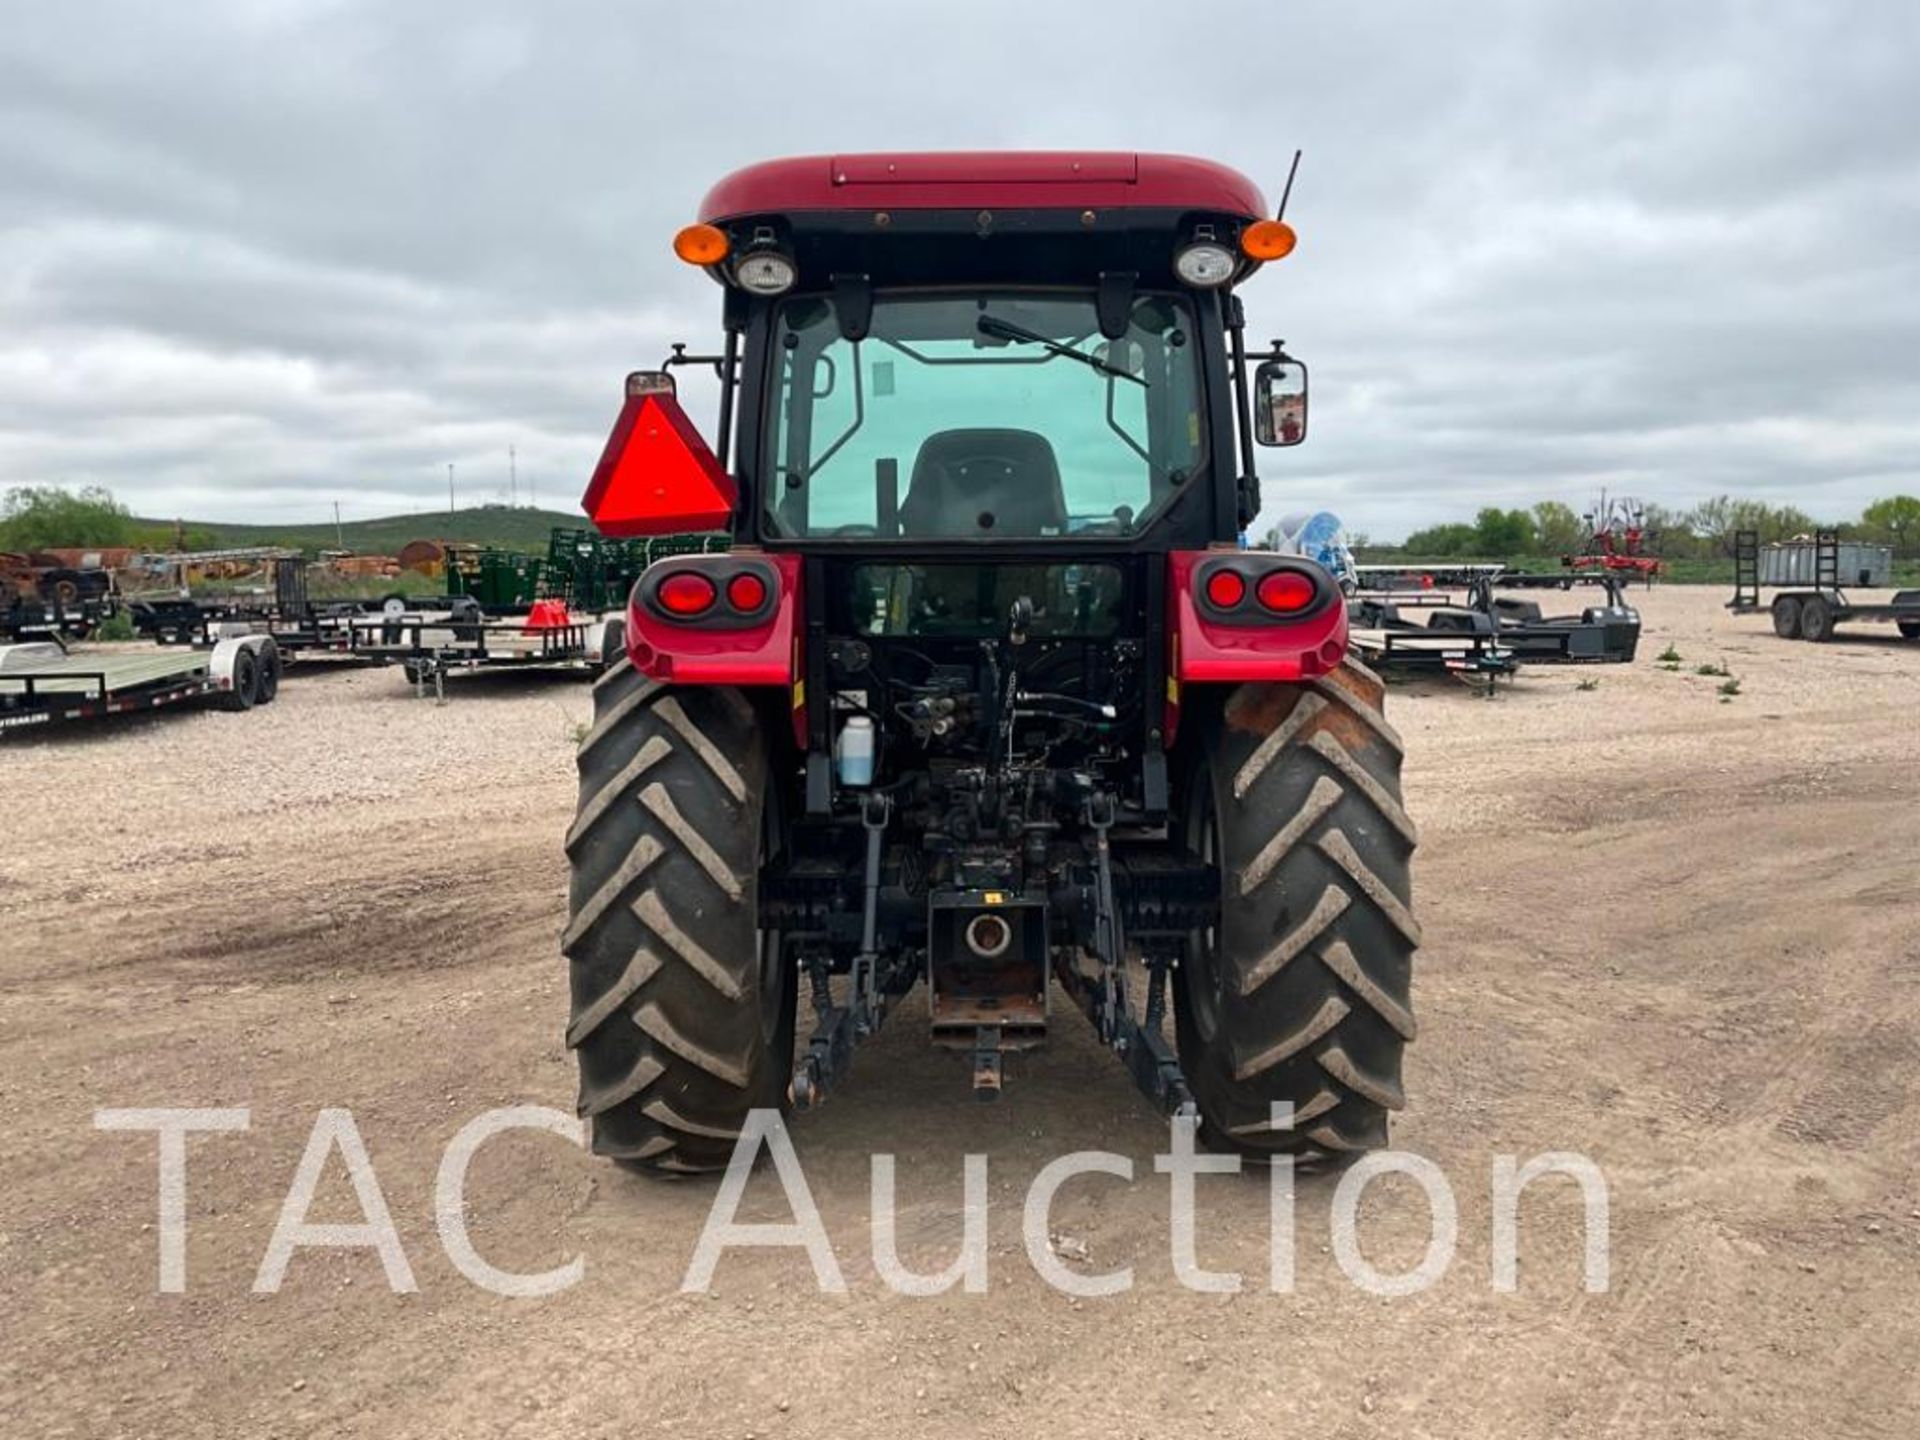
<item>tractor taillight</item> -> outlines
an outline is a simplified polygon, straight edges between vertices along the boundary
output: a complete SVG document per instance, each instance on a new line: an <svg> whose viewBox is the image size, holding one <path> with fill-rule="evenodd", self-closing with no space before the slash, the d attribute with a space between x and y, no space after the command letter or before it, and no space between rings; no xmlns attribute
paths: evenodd
<svg viewBox="0 0 1920 1440"><path fill-rule="evenodd" d="M1299 613L1313 606L1319 597L1319 589L1308 576L1293 570L1275 570L1262 577L1256 587L1256 597L1263 608L1276 614L1291 615Z"/></svg>
<svg viewBox="0 0 1920 1440"><path fill-rule="evenodd" d="M1331 573L1306 558L1269 552L1208 550L1172 552L1169 556L1169 674L1179 683L1298 681L1329 673L1341 663L1348 641L1346 606ZM1178 687L1170 688L1163 730L1170 735L1178 721Z"/></svg>
<svg viewBox="0 0 1920 1440"><path fill-rule="evenodd" d="M678 617L689 618L700 615L713 607L718 595L712 582L702 575L687 570L665 577L654 592L662 609Z"/></svg>
<svg viewBox="0 0 1920 1440"><path fill-rule="evenodd" d="M769 555L754 551L734 550L663 558L642 573L629 598L626 616L626 647L635 667L651 678L686 685L776 686L787 690L798 744L807 744L805 688L794 683L802 671L795 617L800 613L801 557L793 554Z"/></svg>
<svg viewBox="0 0 1920 1440"><path fill-rule="evenodd" d="M767 600L767 586L760 576L752 572L742 572L732 577L727 584L726 591L729 604L735 609L743 613L758 612Z"/></svg>
<svg viewBox="0 0 1920 1440"><path fill-rule="evenodd" d="M767 557L732 552L668 558L647 569L635 587L633 607L677 626L692 625L712 633L758 629L767 624L776 610L782 587L781 569Z"/></svg>
<svg viewBox="0 0 1920 1440"><path fill-rule="evenodd" d="M1241 604L1246 592L1245 582L1239 574L1230 569L1218 569L1206 580L1206 592L1209 603L1221 610L1232 610Z"/></svg>

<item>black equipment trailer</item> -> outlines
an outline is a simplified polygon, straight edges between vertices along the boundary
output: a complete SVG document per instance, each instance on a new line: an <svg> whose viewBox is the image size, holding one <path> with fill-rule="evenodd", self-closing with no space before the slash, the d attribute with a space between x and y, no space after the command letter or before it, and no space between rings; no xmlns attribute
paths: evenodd
<svg viewBox="0 0 1920 1440"><path fill-rule="evenodd" d="M351 622L354 617L377 612L380 601L351 599L314 601L308 594L306 563L298 557L283 557L275 561L275 583L272 597L201 600L182 595L138 597L129 603L129 615L137 632L164 645L206 645L242 626L249 632L270 636L280 651L291 657L310 651L346 655L351 652Z"/></svg>
<svg viewBox="0 0 1920 1440"><path fill-rule="evenodd" d="M250 635L225 638L207 648L112 648L93 651L70 651L51 641L0 646L0 733L70 720L137 712L203 700L224 710L242 711L270 702L277 696L281 665L278 649L269 636Z"/></svg>
<svg viewBox="0 0 1920 1440"><path fill-rule="evenodd" d="M1469 605L1496 617L1501 637L1523 663L1544 664L1630 663L1636 656L1641 627L1639 614L1624 598L1625 581L1617 571L1541 574L1505 572L1478 580L1470 587ZM1603 605L1583 605L1577 614L1557 615L1544 613L1539 601L1500 593L1506 591L1569 591L1575 586L1601 587L1605 592Z"/></svg>
<svg viewBox="0 0 1920 1440"><path fill-rule="evenodd" d="M1452 673L1463 680L1488 684L1526 664L1629 663L1636 655L1640 629L1639 613L1624 602L1621 579L1609 572L1546 575L1509 572L1488 565L1426 569L1421 567L1371 567L1360 572L1361 586L1350 598L1352 648L1367 664L1408 672ZM1577 614L1551 615L1536 600L1503 592L1570 590L1575 586L1599 586L1606 591L1604 604L1583 606Z"/></svg>
<svg viewBox="0 0 1920 1440"><path fill-rule="evenodd" d="M1763 604L1761 550L1756 531L1738 531L1735 540L1735 592L1727 607L1738 615L1769 609L1776 635L1822 643L1832 639L1839 624L1856 621L1894 622L1902 639L1920 639L1920 590L1897 591L1887 602L1856 602L1847 595L1845 583L1864 583L1865 573L1856 569L1854 581L1843 575L1839 535L1834 530L1817 531L1813 544L1813 571L1810 581L1769 585L1777 591L1770 605Z"/></svg>
<svg viewBox="0 0 1920 1440"><path fill-rule="evenodd" d="M37 639L58 640L85 640L118 611L118 597L110 591L69 601L34 599L17 595L9 601L0 600L0 641Z"/></svg>
<svg viewBox="0 0 1920 1440"><path fill-rule="evenodd" d="M569 668L596 675L624 649L625 621L620 615L573 617L559 601L536 602L534 606L498 614L466 596L425 603L390 600L381 612L355 615L346 622L350 653L378 664L399 664L418 693L425 694L430 686L437 700L445 700L444 678L454 670L488 668Z"/></svg>

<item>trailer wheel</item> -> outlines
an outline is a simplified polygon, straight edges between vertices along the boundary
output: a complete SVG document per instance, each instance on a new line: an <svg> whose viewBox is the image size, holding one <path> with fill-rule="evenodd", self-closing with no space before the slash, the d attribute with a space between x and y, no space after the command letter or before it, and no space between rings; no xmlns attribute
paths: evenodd
<svg viewBox="0 0 1920 1440"><path fill-rule="evenodd" d="M1801 604L1798 597L1783 595L1775 598L1771 608L1773 627L1776 635L1782 638L1793 639L1799 636L1801 616Z"/></svg>
<svg viewBox="0 0 1920 1440"><path fill-rule="evenodd" d="M1920 620L1913 620L1904 619L1896 621L1898 633L1905 639L1920 639Z"/></svg>
<svg viewBox="0 0 1920 1440"><path fill-rule="evenodd" d="M768 738L746 696L732 688L674 688L646 678L623 656L594 686L594 720L579 749L579 808L566 842L571 869L569 921L561 946L569 962L572 1008L566 1038L580 1069L579 1113L590 1120L593 1151L640 1170L680 1172L724 1168L749 1109L784 1106L794 1049L795 983L779 934L759 929L757 883L763 855L779 842L769 787Z"/></svg>
<svg viewBox="0 0 1920 1440"><path fill-rule="evenodd" d="M1227 697L1218 721L1200 746L1183 799L1187 843L1218 866L1222 888L1219 924L1188 937L1175 994L1179 1052L1211 1144L1252 1153L1342 1154L1385 1144L1388 1112L1402 1107L1402 1048L1416 1033L1410 1002L1411 964L1421 934L1410 909L1410 860L1417 834L1399 799L1403 744L1382 713L1384 686L1376 674L1351 659L1333 674L1308 685L1244 685ZM1295 1119L1291 1131L1270 1128L1271 1106L1290 1101Z"/></svg>
<svg viewBox="0 0 1920 1440"><path fill-rule="evenodd" d="M1828 642L1834 634L1834 619L1832 605L1822 597L1812 596L1803 603L1800 618L1800 634L1803 639L1818 643Z"/></svg>
<svg viewBox="0 0 1920 1440"><path fill-rule="evenodd" d="M601 659L591 672L597 677L606 673L625 656L625 620L611 620L606 622L603 631Z"/></svg>
<svg viewBox="0 0 1920 1440"><path fill-rule="evenodd" d="M260 644L256 678L256 702L260 705L270 704L276 698L282 670L282 661L277 645L269 638Z"/></svg>
<svg viewBox="0 0 1920 1440"><path fill-rule="evenodd" d="M232 712L246 711L253 707L257 700L259 663L253 648L241 648L235 656L231 689L220 693L217 702L218 708Z"/></svg>

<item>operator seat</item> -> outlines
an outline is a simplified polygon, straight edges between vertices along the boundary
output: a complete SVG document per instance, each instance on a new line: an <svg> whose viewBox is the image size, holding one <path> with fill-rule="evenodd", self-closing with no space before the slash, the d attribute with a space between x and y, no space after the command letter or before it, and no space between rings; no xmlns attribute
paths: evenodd
<svg viewBox="0 0 1920 1440"><path fill-rule="evenodd" d="M969 428L940 431L928 436L917 453L900 516L903 535L911 538L1010 536L1030 537L1066 531L1067 514L1059 468L1051 443L1041 434L1021 429Z"/></svg>

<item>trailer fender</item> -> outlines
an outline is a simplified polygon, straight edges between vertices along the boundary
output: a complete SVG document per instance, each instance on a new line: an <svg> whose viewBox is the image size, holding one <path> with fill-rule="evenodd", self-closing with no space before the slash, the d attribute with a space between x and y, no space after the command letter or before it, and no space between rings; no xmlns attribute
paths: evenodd
<svg viewBox="0 0 1920 1440"><path fill-rule="evenodd" d="M625 645L625 619L620 616L603 616L587 625L584 634L585 659L590 667L601 668L624 653Z"/></svg>
<svg viewBox="0 0 1920 1440"><path fill-rule="evenodd" d="M235 668L239 655L244 652L253 653L257 664L267 649L277 650L270 636L250 633L224 637L215 644L209 659L209 672L219 691L230 692L233 688Z"/></svg>

